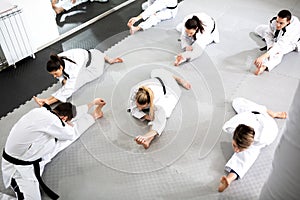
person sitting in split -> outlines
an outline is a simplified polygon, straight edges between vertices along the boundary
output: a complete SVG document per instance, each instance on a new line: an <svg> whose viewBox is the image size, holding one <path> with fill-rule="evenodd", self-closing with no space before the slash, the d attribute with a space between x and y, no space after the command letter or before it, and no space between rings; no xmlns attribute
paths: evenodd
<svg viewBox="0 0 300 200"><path fill-rule="evenodd" d="M69 10L74 7L78 5L89 1L94 2L92 1L101 2L108 2L108 0L51 0L52 7L55 12L57 15Z"/></svg>
<svg viewBox="0 0 300 200"><path fill-rule="evenodd" d="M128 111L134 117L141 120L145 120L149 122L150 130L146 134L137 136L135 140L138 144L143 145L144 148L147 149L154 138L161 135L166 125L167 118L169 118L179 99L181 95L181 90L178 85L179 84L186 89L189 90L191 87L190 83L179 77L164 69L156 69L151 71L151 79L146 80L139 83L132 88L130 92Z"/></svg>
<svg viewBox="0 0 300 200"><path fill-rule="evenodd" d="M63 52L58 55L55 54L50 56L50 59L47 63L47 71L61 82L62 86L59 90L54 93L51 97L44 99L34 97L34 100L40 105L46 104L50 105L58 101L65 102L75 92L81 87L87 83L92 81L99 77L103 74L105 64L104 60L105 61L111 64L123 62L122 58L116 58L112 59L107 56L100 51L96 49L87 50L83 49L73 49Z"/></svg>
<svg viewBox="0 0 300 200"><path fill-rule="evenodd" d="M284 55L292 51L300 51L300 24L299 20L296 16L292 16L291 12L287 10L281 10L276 17L272 18L269 25L260 25L255 29L255 33L261 37L265 40L267 46L260 50L267 50L267 52L258 57L254 62L256 69L254 73L256 75L262 74L265 71L270 71L273 69L281 62Z"/></svg>
<svg viewBox="0 0 300 200"><path fill-rule="evenodd" d="M142 9L144 10L141 14L135 17L130 18L127 24L127 25L130 29L130 33L133 34L138 31L141 30L146 30L156 25L162 21L174 18L176 15L178 10L177 5L178 4L177 0L147 0L149 1L143 3L142 5ZM133 25L140 20L142 19L145 20L136 26Z"/></svg>
<svg viewBox="0 0 300 200"><path fill-rule="evenodd" d="M204 13L195 13L189 15L185 17L182 23L178 24L176 28L181 34L180 41L181 39L181 46L184 52L177 55L175 60L174 65L177 66L186 61L192 60L200 56L203 52L206 46L213 42L218 43L219 41L219 32L215 20L211 17Z"/></svg>
<svg viewBox="0 0 300 200"><path fill-rule="evenodd" d="M227 175L221 177L220 182L218 189L219 192L223 192L231 183L233 181L238 179L242 179L258 157L262 149L273 142L276 138L278 133L278 128L274 118L278 118L283 119L287 118L287 112L275 112L266 108L265 106L259 105L249 100L242 98L237 98L233 100L232 105L237 114L224 124L223 129L226 132L233 135L232 144L233 149L234 153L230 159L225 165L225 169L228 173Z"/></svg>
<svg viewBox="0 0 300 200"><path fill-rule="evenodd" d="M103 116L102 108L106 104L104 100L100 98L96 98L90 103L76 107L70 103L61 103L52 110L49 105L45 104L41 107L32 109L18 120L11 130L6 142L2 157L2 174L5 187L11 186L15 192L18 199L30 199L41 200L40 186L51 199L58 199L58 195L45 185L41 178L45 165L51 161L56 155L67 147L80 137L87 129L95 123L95 121ZM92 107L96 108L90 113L89 111Z"/></svg>

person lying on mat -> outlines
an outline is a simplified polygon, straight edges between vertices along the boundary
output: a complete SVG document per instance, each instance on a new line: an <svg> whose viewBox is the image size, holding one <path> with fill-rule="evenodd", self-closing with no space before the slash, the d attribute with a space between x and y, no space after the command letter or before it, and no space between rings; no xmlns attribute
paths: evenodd
<svg viewBox="0 0 300 200"><path fill-rule="evenodd" d="M81 136L95 121L103 116L102 107L106 104L104 100L100 98L96 98L90 103L76 107L70 103L61 103L52 110L49 105L45 104L41 107L33 109L20 118L11 130L6 142L2 157L2 174L5 187L11 186L15 193L18 199L32 199L37 200L41 199L40 186L51 199L58 199L58 195L45 185L41 178L45 165L50 162L52 158L71 144ZM93 111L89 112L92 107L95 107Z"/></svg>
<svg viewBox="0 0 300 200"><path fill-rule="evenodd" d="M275 112L266 108L265 106L259 105L249 100L242 98L237 98L233 100L232 105L237 114L224 124L223 129L224 131L233 135L232 144L233 149L234 153L230 159L225 166L225 170L228 172L226 176L221 176L220 183L218 189L219 192L223 192L231 183L232 181L243 178L246 173L250 168L253 164L259 155L261 150L265 147L270 144L276 139L278 132L278 128L276 123L273 118L279 118L284 119L288 116L286 112Z"/></svg>
<svg viewBox="0 0 300 200"><path fill-rule="evenodd" d="M151 71L151 79L145 80L139 83L132 88L130 92L130 96L128 104L128 112L130 112L132 116L139 119L148 121L148 125L151 126L150 130L146 134L137 136L135 140L138 144L142 145L145 149L149 148L151 142L156 136L160 136L166 125L167 118L169 118L181 95L181 90L178 85L179 84L186 89L189 90L191 87L190 83L181 78L174 75L171 72L164 69L156 69Z"/></svg>
<svg viewBox="0 0 300 200"><path fill-rule="evenodd" d="M145 11L141 13L141 14L135 17L130 18L127 24L127 25L130 29L130 33L133 34L138 31L141 30L145 30L151 28L151 27L156 25L162 21L174 18L176 15L178 10L177 5L178 4L177 0L147 0L149 1L143 3L141 8ZM136 26L133 25L140 20L142 19L145 20Z"/></svg>
<svg viewBox="0 0 300 200"><path fill-rule="evenodd" d="M59 90L54 93L51 97L45 99L41 99L34 96L34 100L40 105L46 104L50 105L58 101L64 102L75 92L81 87L85 84L94 80L102 75L104 70L104 61L105 61L111 64L123 62L122 58L116 58L112 59L107 56L100 51L96 49L87 50L83 49L73 49L63 52L58 55L55 54L50 56L50 59L47 63L47 71L61 82L62 86Z"/></svg>
<svg viewBox="0 0 300 200"><path fill-rule="evenodd" d="M177 66L186 61L192 60L200 56L207 45L213 42L218 43L219 41L219 32L215 20L211 17L204 13L195 13L189 15L185 17L182 23L178 24L176 28L181 34L181 46L184 52L177 55L175 60L174 65Z"/></svg>
<svg viewBox="0 0 300 200"><path fill-rule="evenodd" d="M254 73L256 75L262 74L265 71L270 71L273 69L281 62L284 55L290 52L295 51L300 52L300 24L299 20L296 16L292 16L291 12L287 10L281 10L276 17L272 18L269 25L260 25L256 27L255 32L258 36L262 37L265 41L267 46L261 49L262 51L266 50L266 52L257 58L254 62L256 69Z"/></svg>

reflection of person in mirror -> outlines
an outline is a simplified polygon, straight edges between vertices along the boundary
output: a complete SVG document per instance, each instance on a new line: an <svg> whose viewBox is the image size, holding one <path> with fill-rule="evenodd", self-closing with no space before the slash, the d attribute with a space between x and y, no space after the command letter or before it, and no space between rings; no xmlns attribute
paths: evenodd
<svg viewBox="0 0 300 200"><path fill-rule="evenodd" d="M141 30L146 30L164 20L167 20L175 17L177 13L178 10L177 5L177 0L147 0L149 1L142 3L142 8L144 11L139 15L130 19L127 24L130 29L130 33L133 34L138 31ZM140 23L139 25L135 26L133 25L138 21L142 19L146 21Z"/></svg>
<svg viewBox="0 0 300 200"><path fill-rule="evenodd" d="M176 29L181 33L181 46L184 52L177 55L175 60L174 65L177 66L186 61L190 61L200 56L207 45L213 42L218 43L219 41L219 32L215 20L211 17L204 13L195 13L191 14L184 18L183 22L177 25Z"/></svg>
<svg viewBox="0 0 300 200"><path fill-rule="evenodd" d="M277 15L277 16L271 19L269 25L260 25L256 27L255 32L258 36L262 37L265 41L267 46L261 49L262 51L266 50L266 52L257 58L254 62L256 69L254 73L256 75L262 74L265 71L270 71L276 67L282 60L283 56L289 52L296 51L300 52L300 24L299 20L296 16L292 16L291 12L287 10L281 10Z"/></svg>
<svg viewBox="0 0 300 200"><path fill-rule="evenodd" d="M6 142L2 157L2 170L3 180L6 187L11 186L15 192L18 199L33 199L37 200L41 199L40 186L51 199L57 199L58 195L45 185L41 178L45 165L51 161L56 155L70 145L76 140L91 126L95 123L95 120L103 116L102 108L105 104L104 100L100 98L96 98L90 103L76 107L70 103L61 103L52 110L49 105L44 104L42 107L33 109L23 116L12 128ZM89 112L93 106L95 111Z"/></svg>
<svg viewBox="0 0 300 200"><path fill-rule="evenodd" d="M34 100L40 105L46 104L50 105L58 101L65 102L75 92L85 84L94 80L102 75L104 70L105 65L105 61L111 64L123 62L122 58L110 58L97 49L86 50L84 49L72 49L67 51L63 52L58 55L55 54L50 56L50 59L47 63L47 71L61 82L62 86L59 90L54 93L51 97L44 99L34 97Z"/></svg>
<svg viewBox="0 0 300 200"><path fill-rule="evenodd" d="M132 116L139 119L148 121L148 125L151 126L150 131L143 135L140 135L135 138L135 141L146 149L149 148L151 142L156 136L160 136L165 127L167 118L169 118L179 99L181 95L181 90L178 85L178 84L188 90L191 88L190 83L179 77L164 69L156 69L151 71L151 79L146 80L139 83L132 88L130 92L129 105L127 111L131 113Z"/></svg>
<svg viewBox="0 0 300 200"><path fill-rule="evenodd" d="M92 1L99 2L108 2L108 0L51 0L52 7L56 14L60 14L65 11L67 11L74 7L78 5L89 1L94 2Z"/></svg>
<svg viewBox="0 0 300 200"><path fill-rule="evenodd" d="M266 108L266 107L255 103L246 99L242 98L237 98L233 100L232 105L237 114L224 124L223 129L226 132L233 135L232 144L233 149L234 153L230 159L225 165L225 169L228 173L227 175L221 177L219 186L218 191L223 192L231 183L233 181L237 179L243 178L258 157L262 148L263 148L270 144L277 138L278 128L274 118L279 118L284 119L288 116L286 112L275 112Z"/></svg>

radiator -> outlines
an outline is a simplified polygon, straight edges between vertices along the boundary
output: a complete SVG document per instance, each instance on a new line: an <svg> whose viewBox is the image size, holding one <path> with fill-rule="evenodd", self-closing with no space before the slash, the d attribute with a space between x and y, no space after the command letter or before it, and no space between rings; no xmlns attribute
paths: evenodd
<svg viewBox="0 0 300 200"><path fill-rule="evenodd" d="M20 9L16 6L14 6L7 10L0 13L0 35L1 47L8 65L15 65L15 63L26 57L31 56L34 58L34 52L32 47L22 19L23 18L22 13L22 9Z"/></svg>

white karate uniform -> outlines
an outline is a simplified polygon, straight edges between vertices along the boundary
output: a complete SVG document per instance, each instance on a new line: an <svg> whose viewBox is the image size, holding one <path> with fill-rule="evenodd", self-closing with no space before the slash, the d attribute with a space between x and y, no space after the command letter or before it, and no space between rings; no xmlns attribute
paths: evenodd
<svg viewBox="0 0 300 200"><path fill-rule="evenodd" d="M274 119L267 113L267 107L260 105L243 98L237 98L233 100L232 106L236 110L237 114L224 124L223 129L224 131L233 135L236 128L239 124L244 124L253 128L255 132L254 141L252 145L242 152L234 153L230 159L225 166L225 170L229 172L233 169L239 176L239 178L243 178L246 173L253 164L259 155L262 148L272 143L276 139L278 132L278 128L276 123ZM256 111L261 114L255 114L251 111Z"/></svg>
<svg viewBox="0 0 300 200"><path fill-rule="evenodd" d="M136 118L140 119L147 114L139 110L136 105L135 95L140 87L143 86L149 87L152 91L154 95L154 120L149 122L148 125L152 125L151 129L157 132L160 136L166 125L167 118L169 118L173 110L178 102L181 95L181 90L173 77L171 72L163 69L156 69L151 71L151 79L146 80L139 83L132 88L130 92L130 96L128 104L128 109L130 109L131 114ZM166 90L166 94L164 95L162 84L154 77L159 77L163 82L165 86Z"/></svg>
<svg viewBox="0 0 300 200"><path fill-rule="evenodd" d="M176 6L177 6L177 0L149 0L143 4L142 7L144 11L140 14L143 20L146 20L138 25L144 30L148 29L153 26L164 20L167 20L175 17L177 13L178 9Z"/></svg>
<svg viewBox="0 0 300 200"><path fill-rule="evenodd" d="M73 127L65 123L64 127L58 116L52 113L44 107L33 109L22 117L13 127L6 141L5 150L7 154L15 158L26 161L33 161L40 158L44 159L40 163L41 175L46 164L50 162L53 157L59 152L64 149L72 143L95 122L94 118L89 114L87 105L77 107L77 116L72 121L74 125ZM29 165L23 166L19 165L15 165L2 158L2 174L5 187L9 187L13 177L15 179L21 191L24 195L25 199L39 200L41 197L39 187L39 183L34 173L33 165Z"/></svg>
<svg viewBox="0 0 300 200"><path fill-rule="evenodd" d="M256 34L265 39L270 57L264 61L263 60L263 65L267 66L269 71L271 70L278 65L281 61L284 55L296 49L298 40L300 39L300 24L299 20L296 16L292 16L291 21L290 19L290 24L285 27L286 32L284 33L285 32L281 29L276 40L274 37L276 30L276 19L272 20L269 25L260 25L256 27L255 32ZM270 49L268 48L273 47Z"/></svg>
<svg viewBox="0 0 300 200"><path fill-rule="evenodd" d="M71 0L58 0L58 1L55 5L58 7L62 7L63 9L67 11L76 6L82 3L84 3L90 0L75 0L77 1L73 4Z"/></svg>
<svg viewBox="0 0 300 200"><path fill-rule="evenodd" d="M206 46L213 42L218 43L219 41L219 32L216 23L214 19L208 15L204 13L194 13L185 17L182 23L178 24L176 28L180 33L181 31L181 45L182 49L184 49L188 46L192 46L194 50L190 51L186 51L181 54L185 60L192 60L200 56L203 52ZM196 16L201 20L204 25L204 30L202 34L199 30L197 34L196 32L196 39L195 41L193 37L189 37L186 32L185 24L187 20L193 18L191 17Z"/></svg>
<svg viewBox="0 0 300 200"><path fill-rule="evenodd" d="M89 66L86 66L89 57L88 55L88 51L83 49L73 49L60 53L59 56L65 56L70 59L77 63L75 64L67 60L64 60L65 64L65 71L69 76L66 82L59 90L51 95L62 102L66 102L67 98L68 98L81 87L85 84L94 80L99 77L103 74L105 60L104 59L105 55L98 50L94 49L89 50L91 53L91 62ZM57 78L61 82L65 78L62 76Z"/></svg>

